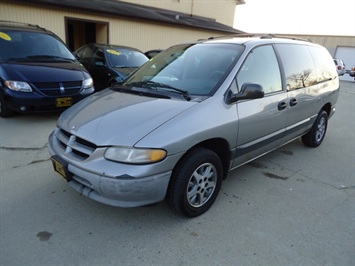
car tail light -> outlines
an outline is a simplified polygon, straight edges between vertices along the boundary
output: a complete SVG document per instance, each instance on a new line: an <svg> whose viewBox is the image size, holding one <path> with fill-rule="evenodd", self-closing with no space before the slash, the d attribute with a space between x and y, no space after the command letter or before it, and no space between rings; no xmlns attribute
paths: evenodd
<svg viewBox="0 0 355 266"><path fill-rule="evenodd" d="M341 66L338 66L338 70L341 70Z"/></svg>

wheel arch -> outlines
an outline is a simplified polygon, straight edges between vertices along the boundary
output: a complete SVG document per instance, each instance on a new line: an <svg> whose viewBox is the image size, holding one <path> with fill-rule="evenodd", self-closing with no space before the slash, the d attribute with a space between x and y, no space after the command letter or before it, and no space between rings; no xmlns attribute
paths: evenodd
<svg viewBox="0 0 355 266"><path fill-rule="evenodd" d="M327 103L324 105L323 106L321 109L321 112L323 110L324 111L328 114L328 118L329 117L331 113L331 109L332 107L331 103L327 102L329 103Z"/></svg>
<svg viewBox="0 0 355 266"><path fill-rule="evenodd" d="M214 139L209 139L201 142L195 145L185 152L185 153L179 160L175 166L173 170L173 174L175 172L174 171L185 157L189 155L194 149L201 148L205 148L210 150L216 153L220 159L223 167L223 178L224 180L227 176L230 166L230 161L232 156L229 144L228 143L225 139L219 138L212 138Z"/></svg>
<svg viewBox="0 0 355 266"><path fill-rule="evenodd" d="M218 138L216 139L210 139L199 143L188 149L175 165L169 182L166 194L165 199L170 207L179 214L189 217L195 217L207 211L211 207L217 196L224 178L228 174L229 160L225 158L230 158L230 154L227 141ZM202 166L200 162L206 162L204 156L206 156L214 162L213 172L218 172L222 174L218 175L213 175L215 178L215 189L205 202L200 206L196 206L196 208L187 202L190 202L187 190L190 185L188 185L192 177L191 174ZM202 179L193 185L201 184ZM219 162L216 162L217 158L219 158ZM202 184L205 182L210 183L204 180ZM197 189L196 191L203 191L201 190ZM201 185L201 188L206 186ZM195 169L196 165L199 167Z"/></svg>

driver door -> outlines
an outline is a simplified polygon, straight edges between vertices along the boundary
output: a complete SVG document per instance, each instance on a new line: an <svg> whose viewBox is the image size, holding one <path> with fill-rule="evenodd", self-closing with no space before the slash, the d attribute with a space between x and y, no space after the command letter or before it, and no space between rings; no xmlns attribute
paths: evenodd
<svg viewBox="0 0 355 266"><path fill-rule="evenodd" d="M92 76L94 80L95 84L95 88L97 91L102 90L108 87L108 84L111 77L107 64L107 61L105 57L104 52L100 49L96 49L93 55Z"/></svg>
<svg viewBox="0 0 355 266"><path fill-rule="evenodd" d="M278 147L282 143L282 139L285 133L288 110L287 106L288 100L288 94L282 87L281 74L277 58L272 45L265 45L254 48L249 54L240 69L235 79L237 90L240 90L241 86L246 82L256 83L262 85L265 94L264 98L240 101L235 105L239 123L237 138L236 156L233 165L235 167L259 156L268 151Z"/></svg>

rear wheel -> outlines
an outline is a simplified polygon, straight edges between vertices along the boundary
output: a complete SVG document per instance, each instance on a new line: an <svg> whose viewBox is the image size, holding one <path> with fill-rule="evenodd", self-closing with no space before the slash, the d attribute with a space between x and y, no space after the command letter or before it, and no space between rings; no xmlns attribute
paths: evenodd
<svg viewBox="0 0 355 266"><path fill-rule="evenodd" d="M173 173L172 179L167 194L167 202L177 213L189 217L195 217L200 215L207 211L213 204L219 192L221 185L223 173L223 170L221 161L217 154L210 150L203 148L196 148L187 154L177 166Z"/></svg>
<svg viewBox="0 0 355 266"><path fill-rule="evenodd" d="M302 135L302 140L305 145L311 147L317 147L322 143L326 133L328 121L328 115L325 111L321 110L318 116L311 129L308 133L303 136Z"/></svg>

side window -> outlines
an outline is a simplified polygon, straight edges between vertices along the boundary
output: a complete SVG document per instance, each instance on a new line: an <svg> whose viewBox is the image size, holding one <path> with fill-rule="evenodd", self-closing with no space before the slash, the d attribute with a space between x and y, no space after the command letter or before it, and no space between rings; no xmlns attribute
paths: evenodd
<svg viewBox="0 0 355 266"><path fill-rule="evenodd" d="M90 61L93 53L92 48L88 46L84 47L81 51L80 49L79 54L80 59L87 61Z"/></svg>
<svg viewBox="0 0 355 266"><path fill-rule="evenodd" d="M280 71L277 59L273 48L270 44L265 46L261 46L256 48L250 52L237 75L237 84L239 91L243 84L247 82L256 83L260 84L263 87L265 94L280 91L282 90L282 86L281 77Z"/></svg>
<svg viewBox="0 0 355 266"><path fill-rule="evenodd" d="M95 51L93 58L94 59L94 63L99 63L103 65L105 65L105 59L103 51L98 49L98 50Z"/></svg>
<svg viewBox="0 0 355 266"><path fill-rule="evenodd" d="M287 90L294 90L311 86L317 83L316 74L312 57L310 51L306 45L291 44L276 44L277 50L281 57L285 72Z"/></svg>

